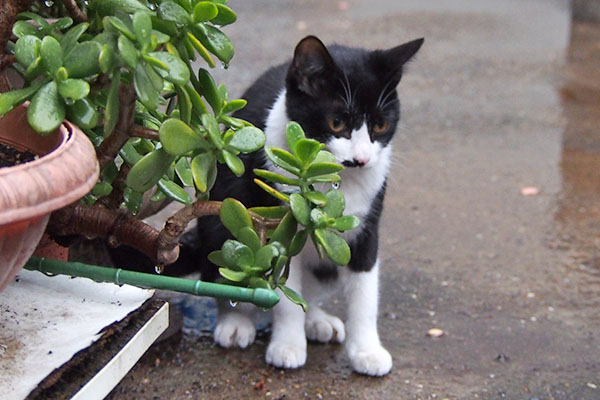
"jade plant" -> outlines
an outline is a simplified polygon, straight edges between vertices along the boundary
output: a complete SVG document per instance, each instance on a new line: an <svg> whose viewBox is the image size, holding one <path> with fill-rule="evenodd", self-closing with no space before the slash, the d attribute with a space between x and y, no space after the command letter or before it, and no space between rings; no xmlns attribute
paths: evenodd
<svg viewBox="0 0 600 400"><path fill-rule="evenodd" d="M227 284L278 289L298 304L305 305L300 296L285 286L291 257L299 253L310 238L320 253L339 265L348 264L350 257L350 248L339 233L357 227L358 218L343 215L344 199L337 186L342 168L320 142L305 138L300 125L291 122L286 131L289 150L265 147L265 154L282 173L255 169L256 184L281 201L283 206L246 209L238 200L210 201L210 192L217 179L217 163L225 164L237 177L246 173L242 155L263 149L265 134L248 122L232 116L246 105L246 100L229 98L226 86L215 82L208 70L220 64L227 68L234 55L233 44L220 27L236 22L237 16L224 0L112 0L58 1L7 0L0 13L0 116L28 100L28 123L42 135L53 132L66 118L76 124L95 145L102 174L93 190L78 203L53 213L47 230L55 238L68 236L103 237L113 246L125 244L140 250L160 267L173 263L178 257L178 242L189 222L198 217L217 214L236 239L225 242L222 249L209 255ZM180 202L185 206L168 218L162 230L157 230L141 221L147 209L158 210L170 201ZM20 83L8 83L7 69L17 72Z"/></svg>

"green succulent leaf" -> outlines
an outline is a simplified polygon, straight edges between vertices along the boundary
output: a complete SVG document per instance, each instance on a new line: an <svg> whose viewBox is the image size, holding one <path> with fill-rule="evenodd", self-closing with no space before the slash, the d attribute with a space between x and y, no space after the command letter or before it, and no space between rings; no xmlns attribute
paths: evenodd
<svg viewBox="0 0 600 400"><path fill-rule="evenodd" d="M255 254L255 265L265 271L271 268L272 262L275 258L279 256L279 251L276 246L270 245L272 244L268 244L257 250Z"/></svg>
<svg viewBox="0 0 600 400"><path fill-rule="evenodd" d="M242 243L235 240L227 240L223 245L222 250L223 254L223 258L227 265L234 268L242 270L246 269L254 264L254 255L252 251L249 247Z"/></svg>
<svg viewBox="0 0 600 400"><path fill-rule="evenodd" d="M150 13L153 12L141 2L137 0L93 0L90 5L90 8L96 10L101 16L110 15L114 15L118 11L122 11L131 14L137 11L142 11Z"/></svg>
<svg viewBox="0 0 600 400"><path fill-rule="evenodd" d="M245 167L243 161L239 157L228 150L224 149L221 152L226 164L231 171L238 177L242 176L245 171Z"/></svg>
<svg viewBox="0 0 600 400"><path fill-rule="evenodd" d="M304 299L296 292L292 289L284 285L279 285L278 287L287 298L295 304L300 305L305 313L308 311L308 305Z"/></svg>
<svg viewBox="0 0 600 400"><path fill-rule="evenodd" d="M339 164L331 163L312 163L307 169L304 176L305 178L309 178L318 176L323 175L327 175L340 172L345 168Z"/></svg>
<svg viewBox="0 0 600 400"><path fill-rule="evenodd" d="M292 257L300 253L300 252L304 247L310 232L308 229L304 229L297 232L293 237L289 247L289 256Z"/></svg>
<svg viewBox="0 0 600 400"><path fill-rule="evenodd" d="M184 87L189 97L196 115L200 115L208 113L208 110L204 102L198 92L192 87L187 83Z"/></svg>
<svg viewBox="0 0 600 400"><path fill-rule="evenodd" d="M310 218L310 214L311 208L308 202L302 195L297 193L290 194L290 206L293 214L295 218L301 225L306 226L310 225L311 221Z"/></svg>
<svg viewBox="0 0 600 400"><path fill-rule="evenodd" d="M51 24L51 28L55 30L59 30L61 31L66 29L70 27L73 23L73 19L69 17L62 17L57 20L53 23Z"/></svg>
<svg viewBox="0 0 600 400"><path fill-rule="evenodd" d="M258 176L262 178L266 179L272 182L277 183L289 185L299 185L299 179L294 179L266 170L258 169L254 169L254 173Z"/></svg>
<svg viewBox="0 0 600 400"><path fill-rule="evenodd" d="M320 150L322 151L319 151L314 161L316 163L334 163L336 162L336 158L333 154L328 151L324 150Z"/></svg>
<svg viewBox="0 0 600 400"><path fill-rule="evenodd" d="M30 23L26 21L19 20L15 22L12 29L12 33L17 37L20 38L24 37L28 35L32 35L37 36L39 30L35 26Z"/></svg>
<svg viewBox="0 0 600 400"><path fill-rule="evenodd" d="M343 195L340 191L335 189L332 189L325 193L325 197L327 198L327 202L323 209L327 216L331 218L337 218L341 216L345 208L345 200Z"/></svg>
<svg viewBox="0 0 600 400"><path fill-rule="evenodd" d="M193 22L192 18L186 9L175 3L170 1L166 1L161 3L158 9L158 16L164 20L174 22L181 25L186 25Z"/></svg>
<svg viewBox="0 0 600 400"><path fill-rule="evenodd" d="M40 53L40 49L42 41L38 37L31 35L25 35L18 39L15 45L15 56L18 62L26 66L28 66L34 62Z"/></svg>
<svg viewBox="0 0 600 400"><path fill-rule="evenodd" d="M194 183L190 165L188 159L183 157L176 162L175 167L175 171L180 180L184 186L189 187L194 185Z"/></svg>
<svg viewBox="0 0 600 400"><path fill-rule="evenodd" d="M318 206L322 206L326 205L327 201L327 197L321 192L315 191L309 191L302 194L307 199L312 203Z"/></svg>
<svg viewBox="0 0 600 400"><path fill-rule="evenodd" d="M175 157L169 154L163 149L157 149L147 154L134 165L133 165L126 179L126 184L133 189L142 193L149 189L157 183L167 171Z"/></svg>
<svg viewBox="0 0 600 400"><path fill-rule="evenodd" d="M86 78L92 75L98 74L100 71L99 57L102 49L101 45L97 42L93 41L87 41L85 42L78 43L66 54L64 64L68 72L70 78Z"/></svg>
<svg viewBox="0 0 600 400"><path fill-rule="evenodd" d="M269 207L257 207L249 208L248 210L257 214L264 218L275 219L279 219L283 218L290 208L287 206L271 206Z"/></svg>
<svg viewBox="0 0 600 400"><path fill-rule="evenodd" d="M276 242L280 243L287 248L290 244L297 230L297 222L290 210L283 218L278 226L273 233L271 237L270 243Z"/></svg>
<svg viewBox="0 0 600 400"><path fill-rule="evenodd" d="M331 227L339 231L346 231L354 229L359 226L360 222L359 218L351 215L347 216L337 217Z"/></svg>
<svg viewBox="0 0 600 400"><path fill-rule="evenodd" d="M4 115L16 106L19 105L34 95L43 84L43 82L40 82L28 87L3 93L0 93L0 116Z"/></svg>
<svg viewBox="0 0 600 400"><path fill-rule="evenodd" d="M178 57L166 52L152 52L147 55L158 60L166 66L167 70L158 69L157 72L165 79L179 85L186 85L190 79L190 73L188 68L184 62Z"/></svg>
<svg viewBox="0 0 600 400"><path fill-rule="evenodd" d="M217 168L215 164L216 160L214 156L211 152L207 152L199 154L192 159L191 168L193 179L197 189L201 192L207 192L211 188L215 181Z"/></svg>
<svg viewBox="0 0 600 400"><path fill-rule="evenodd" d="M202 125L206 128L209 137L212 142L216 148L221 149L223 148L223 140L216 119L212 115L208 114L203 114L201 117Z"/></svg>
<svg viewBox="0 0 600 400"><path fill-rule="evenodd" d="M350 249L347 243L340 235L333 231L324 228L322 229L317 229L313 232L318 243L325 251L329 259L337 265L344 266L349 263L351 255Z"/></svg>
<svg viewBox="0 0 600 400"><path fill-rule="evenodd" d="M211 22L215 24L223 26L228 25L235 22L237 19L236 13L228 7L222 4L216 4L218 10L218 14L215 18L211 18Z"/></svg>
<svg viewBox="0 0 600 400"><path fill-rule="evenodd" d="M99 182L95 184L95 185L92 189L92 195L99 198L102 197L109 195L112 191L113 188L111 184L107 182Z"/></svg>
<svg viewBox="0 0 600 400"><path fill-rule="evenodd" d="M188 192L171 180L163 179L158 180L158 187L171 199L186 205L192 204L192 198Z"/></svg>
<svg viewBox="0 0 600 400"><path fill-rule="evenodd" d="M252 220L247 210L241 202L235 199L227 198L222 203L220 211L220 218L224 226L237 238L238 238L240 232L244 227L252 228Z"/></svg>
<svg viewBox="0 0 600 400"><path fill-rule="evenodd" d="M254 181L258 186L271 195L276 198L280 200L285 202L289 202L289 197L286 195L273 188L267 184L258 179L254 179Z"/></svg>
<svg viewBox="0 0 600 400"><path fill-rule="evenodd" d="M136 191L129 187L126 187L123 191L123 196L124 202L127 208L134 216L138 214L140 210L143 200L143 193Z"/></svg>
<svg viewBox="0 0 600 400"><path fill-rule="evenodd" d="M198 78L197 82L200 88L196 88L206 99L211 106L215 114L219 114L221 111L223 106L223 102L220 98L217 91L216 85L212 77L208 71L202 68L200 68L198 72Z"/></svg>
<svg viewBox="0 0 600 400"><path fill-rule="evenodd" d="M133 30L133 26L129 23L128 25L123 21L126 21L114 16L110 16L104 18L106 29L108 30L110 25L111 26L127 38L132 41L136 41L136 36Z"/></svg>
<svg viewBox="0 0 600 400"><path fill-rule="evenodd" d="M42 58L41 56L38 56L29 66L26 70L24 75L26 79L30 81L35 79L37 77L43 73Z"/></svg>
<svg viewBox="0 0 600 400"><path fill-rule="evenodd" d="M242 99L235 99L226 103L224 107L223 108L222 113L226 114L234 112L244 108L246 106L247 102L246 100Z"/></svg>
<svg viewBox="0 0 600 400"><path fill-rule="evenodd" d="M59 96L56 82L52 81L41 87L33 97L27 111L27 118L30 125L39 133L46 134L54 131L62 122L65 118L66 112L65 106Z"/></svg>
<svg viewBox="0 0 600 400"><path fill-rule="evenodd" d="M258 251L261 247L261 242L259 237L255 230L251 227L246 226L240 229L236 238L241 242L247 246L254 252Z"/></svg>
<svg viewBox="0 0 600 400"><path fill-rule="evenodd" d="M67 114L70 120L80 127L80 128L91 129L95 128L98 124L100 120L100 115L92 103L87 98L83 98L76 101L71 105L67 106Z"/></svg>
<svg viewBox="0 0 600 400"><path fill-rule="evenodd" d="M208 257L207 257L209 261L218 266L223 267L227 267L227 265L223 257L223 253L222 250L219 250L209 253Z"/></svg>
<svg viewBox="0 0 600 400"><path fill-rule="evenodd" d="M219 268L219 272L222 277L230 281L235 282L241 282L248 277L247 272L238 271L234 271L230 269L226 268Z"/></svg>
<svg viewBox="0 0 600 400"><path fill-rule="evenodd" d="M59 42L54 37L50 36L45 36L42 41L40 48L40 54L42 57L42 62L47 71L53 76L57 73L58 69L63 66L63 52Z"/></svg>
<svg viewBox="0 0 600 400"><path fill-rule="evenodd" d="M325 145L317 141L310 139L301 139L296 142L295 147L295 154L300 161L306 166L315 160L318 154L325 146Z"/></svg>
<svg viewBox="0 0 600 400"><path fill-rule="evenodd" d="M139 56L138 51L133 42L124 35L120 35L118 39L118 45L119 53L122 59L125 63L128 68L135 70L138 63Z"/></svg>
<svg viewBox="0 0 600 400"><path fill-rule="evenodd" d="M190 53L193 53L194 48L202 58L206 61L210 68L215 68L215 63L210 53L202 43L196 37L193 33L187 32L184 40L187 47L192 46Z"/></svg>
<svg viewBox="0 0 600 400"><path fill-rule="evenodd" d="M173 118L171 118L164 121L159 130L159 138L166 152L176 156L185 154L191 151L206 147L205 142L203 138L183 121Z"/></svg>
<svg viewBox="0 0 600 400"><path fill-rule="evenodd" d="M265 140L265 135L262 130L255 127L247 126L249 127L244 127L236 132L232 139L229 143L230 146L243 153L250 153L255 151L259 149L264 146Z"/></svg>
<svg viewBox="0 0 600 400"><path fill-rule="evenodd" d="M90 87L87 81L80 79L67 79L58 85L58 90L60 95L64 98L69 98L75 100L79 100L87 96L90 91Z"/></svg>
<svg viewBox="0 0 600 400"><path fill-rule="evenodd" d="M296 152L296 143L300 140L305 138L305 134L301 127L298 123L294 122L289 122L286 127L286 137L288 146L294 155Z"/></svg>
<svg viewBox="0 0 600 400"><path fill-rule="evenodd" d="M201 23L199 23L192 26L197 30L199 34L195 35L209 51L219 58L223 63L228 64L233 57L234 53L234 47L230 40L224 33L214 26Z"/></svg>
<svg viewBox="0 0 600 400"><path fill-rule="evenodd" d="M262 278L254 276L250 277L249 281L248 285L252 288L258 288L267 289L271 290L272 289L268 282L263 278Z"/></svg>
<svg viewBox="0 0 600 400"><path fill-rule="evenodd" d="M142 159L142 157L137 150L133 145L130 141L126 142L119 152L119 154L127 164L131 166L135 164Z"/></svg>
<svg viewBox="0 0 600 400"><path fill-rule="evenodd" d="M89 28L89 23L84 22L75 26L70 29L62 36L60 40L61 46L67 55L77 43L82 34Z"/></svg>
<svg viewBox="0 0 600 400"><path fill-rule="evenodd" d="M195 5L193 13L193 21L196 23L209 21L216 17L219 12L217 6L213 3L209 1L200 1Z"/></svg>
<svg viewBox="0 0 600 400"><path fill-rule="evenodd" d="M98 59L99 65L101 72L105 73L105 74L109 72L113 67L115 63L115 53L114 48L110 45L105 44L101 46L101 50Z"/></svg>
<svg viewBox="0 0 600 400"><path fill-rule="evenodd" d="M119 98L120 76L120 72L116 71L113 75L109 89L107 94L107 98L105 111L104 118L104 124L103 131L104 137L108 137L113 131L115 127L118 120L119 110Z"/></svg>
<svg viewBox="0 0 600 400"><path fill-rule="evenodd" d="M137 41L144 46L148 46L150 43L152 32L152 23L151 18L149 14L145 12L141 12L137 11L133 16L132 22L133 24L133 28Z"/></svg>
<svg viewBox="0 0 600 400"><path fill-rule="evenodd" d="M265 152L267 156L273 163L287 171L295 175L299 176L302 166L298 160L290 153L281 149L276 148L269 146L265 146Z"/></svg>
<svg viewBox="0 0 600 400"><path fill-rule="evenodd" d="M159 95L144 65L140 63L136 65L134 76L134 87L137 95L140 102L149 109L154 110L158 106L159 100Z"/></svg>

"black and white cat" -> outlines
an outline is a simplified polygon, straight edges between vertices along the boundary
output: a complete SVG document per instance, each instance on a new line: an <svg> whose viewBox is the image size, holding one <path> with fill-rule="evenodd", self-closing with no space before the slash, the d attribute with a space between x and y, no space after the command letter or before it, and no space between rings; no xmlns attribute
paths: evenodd
<svg viewBox="0 0 600 400"><path fill-rule="evenodd" d="M284 297L274 309L272 333L265 360L276 367L295 368L305 365L307 339L323 342L344 342L354 370L363 374L378 376L388 374L393 364L389 353L381 344L377 329L379 259L378 254L378 228L392 152L390 144L400 117L400 109L396 88L402 76L404 64L412 58L422 45L423 38L390 49L370 51L334 45L328 48L316 37L310 35L298 43L292 62L269 69L242 96L249 104L235 116L248 120L265 131L268 145L286 148L285 129L288 122L296 121L304 128L307 137L321 141L346 168L342 173L341 189L346 199L346 214L360 217L361 225L344 235L351 248L351 261L348 267L340 268L320 258L311 242L292 261L287 285L303 295L309 306L307 313ZM221 200L227 197L237 198L247 206L273 205L277 202L252 182L253 168L274 168L262 153L246 157L246 175L237 179L225 168L220 168L217 186L211 191L211 198ZM231 307L224 303L219 306L220 313L214 339L220 346L244 348L254 341L255 327L247 306ZM228 235L212 216L200 220L195 235L204 248L219 248ZM329 295L336 287L341 288L347 302L346 322L326 312L318 306L324 295Z"/></svg>

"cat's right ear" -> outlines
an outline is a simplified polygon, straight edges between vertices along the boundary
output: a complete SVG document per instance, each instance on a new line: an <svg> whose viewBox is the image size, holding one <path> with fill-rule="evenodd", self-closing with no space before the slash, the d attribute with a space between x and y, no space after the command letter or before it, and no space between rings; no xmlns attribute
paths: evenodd
<svg viewBox="0 0 600 400"><path fill-rule="evenodd" d="M299 42L295 49L294 56L288 71L287 76L288 84L294 85L299 90L309 95L313 96L317 95L324 86L336 72L338 68L332 58L324 44L316 36L307 36Z"/></svg>

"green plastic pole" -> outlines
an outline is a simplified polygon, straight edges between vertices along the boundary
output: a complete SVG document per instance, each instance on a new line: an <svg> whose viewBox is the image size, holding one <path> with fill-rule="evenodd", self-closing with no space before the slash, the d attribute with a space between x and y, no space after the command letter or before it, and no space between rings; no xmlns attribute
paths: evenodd
<svg viewBox="0 0 600 400"><path fill-rule="evenodd" d="M279 302L279 295L273 290L261 288L252 289L201 281L136 272L120 269L97 266L76 262L68 262L35 257L31 257L23 268L30 270L34 270L50 274L58 274L88 278L98 282L108 282L118 284L127 284L143 288L167 290L191 294L226 299L237 302L249 302L264 308L270 308Z"/></svg>

